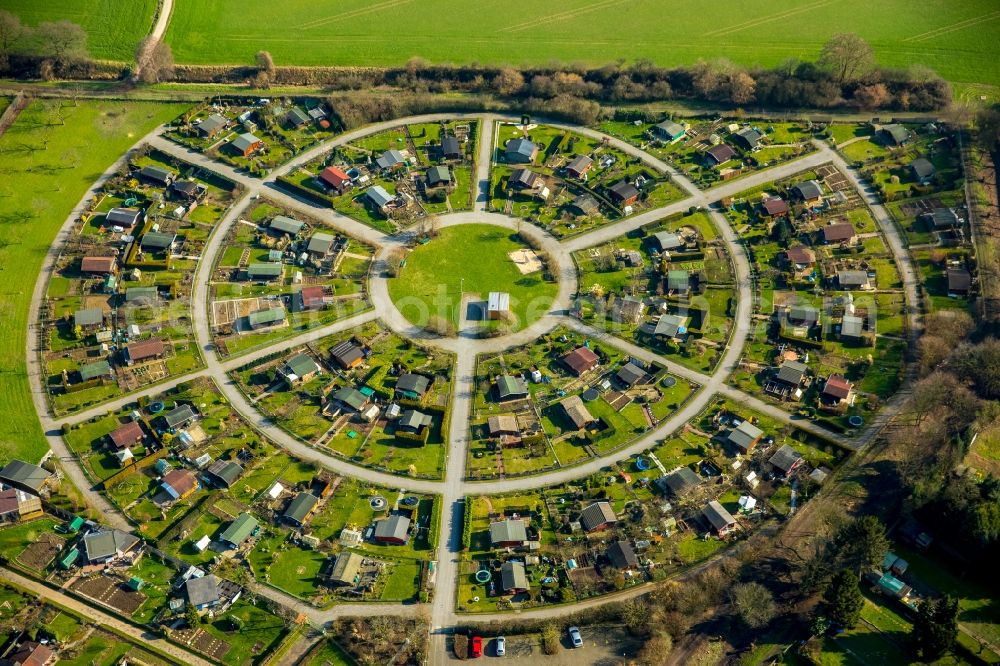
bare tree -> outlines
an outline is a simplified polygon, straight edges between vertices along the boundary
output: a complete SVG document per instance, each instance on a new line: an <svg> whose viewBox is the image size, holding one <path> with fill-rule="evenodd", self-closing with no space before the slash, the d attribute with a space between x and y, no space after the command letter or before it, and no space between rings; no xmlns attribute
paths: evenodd
<svg viewBox="0 0 1000 666"><path fill-rule="evenodd" d="M272 79L276 72L276 67L274 63L272 55L267 50L262 50L256 53L255 59L256 65L259 70L265 73Z"/></svg>
<svg viewBox="0 0 1000 666"><path fill-rule="evenodd" d="M773 619L777 611L773 596L769 590L759 583L751 582L734 585L730 592L730 600L741 620L750 628L757 628L765 626Z"/></svg>
<svg viewBox="0 0 1000 666"><path fill-rule="evenodd" d="M140 44L137 50L137 63L140 79L145 83L155 83L173 78L174 70L174 60L171 48L164 42L158 40L153 42L153 36L147 36Z"/></svg>
<svg viewBox="0 0 1000 666"><path fill-rule="evenodd" d="M508 67L501 69L493 81L493 85L497 91L502 95L513 95L522 91L525 84L524 76L518 70Z"/></svg>
<svg viewBox="0 0 1000 666"><path fill-rule="evenodd" d="M42 52L50 57L56 64L61 65L74 61L89 58L86 33L80 25L66 20L62 20L54 22L44 22L39 25L37 31L40 38Z"/></svg>
<svg viewBox="0 0 1000 666"><path fill-rule="evenodd" d="M843 83L859 80L876 68L874 53L870 45L859 36L853 33L838 33L829 39L823 47L818 61L820 66L830 71L838 82Z"/></svg>
<svg viewBox="0 0 1000 666"><path fill-rule="evenodd" d="M23 38L27 30L21 23L19 18L11 12L4 10L0 10L0 70L6 69L9 64L9 58Z"/></svg>
<svg viewBox="0 0 1000 666"><path fill-rule="evenodd" d="M746 104L754 100L756 91L756 81L746 72L741 70L732 73L729 78L729 93L732 102L736 104Z"/></svg>

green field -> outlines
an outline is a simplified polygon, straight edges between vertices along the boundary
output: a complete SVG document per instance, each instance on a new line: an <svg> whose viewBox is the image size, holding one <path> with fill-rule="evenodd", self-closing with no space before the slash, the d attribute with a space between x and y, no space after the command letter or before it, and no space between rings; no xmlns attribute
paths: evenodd
<svg viewBox="0 0 1000 666"><path fill-rule="evenodd" d="M75 0L69 3L64 0L4 0L0 8L10 11L19 17L24 24L34 26L42 22L69 20L82 26L88 34L88 48L93 58L132 62L138 42L150 31L157 2L153 0Z"/></svg>
<svg viewBox="0 0 1000 666"><path fill-rule="evenodd" d="M593 64L648 58L662 65L690 64L698 59L724 57L743 64L775 65L789 58L814 59L824 41L837 32L856 32L871 42L882 64L901 68L920 62L953 81L1000 84L1000 63L995 56L995 37L1000 17L992 0L914 3L901 0L870 2L863 0L744 0L713 12L695 0L681 0L666 7L656 0L555 0L546 4L522 0L500 3L471 3L454 0L395 0L322 3L307 0L227 2L223 0L176 0L167 38L179 63L251 63L257 50L269 49L278 64L321 65L400 65L414 55L439 63L548 64L552 59Z"/></svg>
<svg viewBox="0 0 1000 666"><path fill-rule="evenodd" d="M517 318L517 329L527 325L546 313L558 289L557 283L544 281L540 272L522 275L507 254L524 246L511 238L511 231L493 226L473 224L442 229L439 236L409 254L398 278L389 280L389 293L405 317L422 326L429 317L440 316L458 324L459 291L463 289L466 295L479 294L484 301L491 290L509 292L511 311Z"/></svg>
<svg viewBox="0 0 1000 666"><path fill-rule="evenodd" d="M0 187L0 265L6 268L0 295L0 366L0 404L4 405L5 417L0 425L0 463L14 456L39 461L47 446L38 424L26 376L25 351L28 309L43 258L61 224L96 178L140 137L159 124L176 116L183 109L180 105L86 101L51 101L34 101L0 139L0 161L7 166Z"/></svg>

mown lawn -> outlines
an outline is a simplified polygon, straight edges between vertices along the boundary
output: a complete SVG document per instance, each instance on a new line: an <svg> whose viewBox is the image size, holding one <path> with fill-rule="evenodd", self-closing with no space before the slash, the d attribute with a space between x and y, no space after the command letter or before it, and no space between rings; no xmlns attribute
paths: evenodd
<svg viewBox="0 0 1000 666"><path fill-rule="evenodd" d="M130 102L35 100L0 139L0 161L7 167L0 188L0 266L18 268L5 271L4 289L0 290L0 354L0 402L6 409L0 428L0 463L17 456L36 462L47 449L30 396L25 359L28 308L44 254L62 223L95 179L143 134L180 113L181 105Z"/></svg>
<svg viewBox="0 0 1000 666"><path fill-rule="evenodd" d="M417 325L424 325L430 317L442 317L458 326L460 294L479 295L484 301L491 290L509 292L511 312L517 317L517 328L523 327L545 315L558 289L558 284L543 280L541 271L523 276L507 254L525 246L511 238L510 230L492 226L474 224L442 229L439 236L409 254L398 278L389 281L389 293L403 314Z"/></svg>
<svg viewBox="0 0 1000 666"><path fill-rule="evenodd" d="M32 26L45 22L68 20L82 26L86 32L88 48L93 58L132 62L137 45L150 30L153 22L153 17L157 4L156 0L74 0L70 2L63 0L4 0L2 8L17 15L23 23Z"/></svg>

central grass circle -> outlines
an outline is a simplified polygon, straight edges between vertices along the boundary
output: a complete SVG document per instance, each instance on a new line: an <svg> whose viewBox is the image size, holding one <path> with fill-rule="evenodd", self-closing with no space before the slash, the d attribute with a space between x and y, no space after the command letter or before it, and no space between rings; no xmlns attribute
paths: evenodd
<svg viewBox="0 0 1000 666"><path fill-rule="evenodd" d="M397 277L388 279L388 292L399 310L411 323L445 334L472 329L482 332L503 333L512 332L529 325L547 313L558 291L558 284L550 279L547 268L524 274L511 257L511 253L530 248L519 239L516 233L500 227L483 224L470 224L443 228L436 237L423 244L418 244L406 257ZM490 292L509 293L509 314L490 320L487 313L486 303Z"/></svg>

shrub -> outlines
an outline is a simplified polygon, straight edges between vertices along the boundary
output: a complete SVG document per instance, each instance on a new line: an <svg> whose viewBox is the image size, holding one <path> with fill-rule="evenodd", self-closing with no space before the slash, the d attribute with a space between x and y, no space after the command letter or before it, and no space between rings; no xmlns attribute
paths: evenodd
<svg viewBox="0 0 1000 666"><path fill-rule="evenodd" d="M551 656L557 654L561 648L559 633L558 629L552 624L548 624L543 628L542 635L542 647L544 654Z"/></svg>
<svg viewBox="0 0 1000 666"><path fill-rule="evenodd" d="M469 641L468 635L460 634L455 634L453 641L453 649L455 656L459 659L464 660L468 659Z"/></svg>

